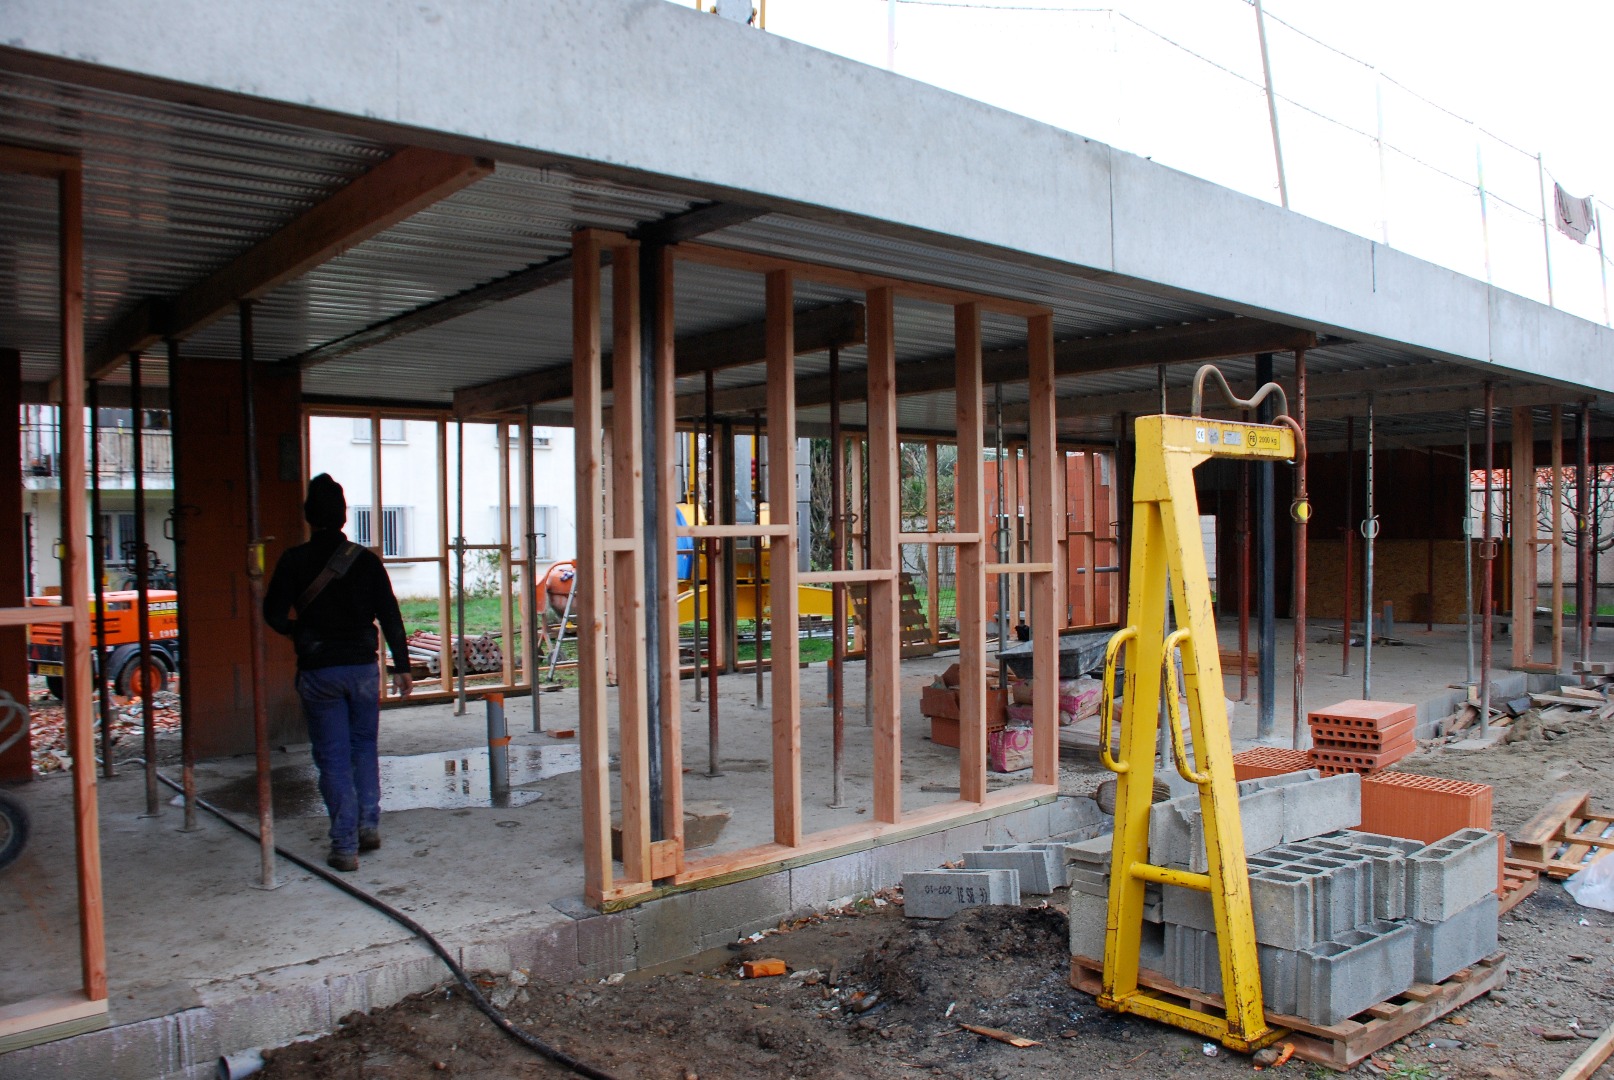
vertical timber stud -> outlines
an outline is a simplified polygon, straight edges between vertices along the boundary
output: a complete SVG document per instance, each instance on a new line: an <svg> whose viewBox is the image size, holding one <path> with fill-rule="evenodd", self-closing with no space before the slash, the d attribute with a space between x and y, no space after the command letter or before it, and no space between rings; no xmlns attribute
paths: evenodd
<svg viewBox="0 0 1614 1080"><path fill-rule="evenodd" d="M1591 403L1583 400L1577 415L1576 513L1575 518L1577 562L1577 656L1582 665L1589 667L1591 614L1596 605L1590 572L1595 553L1590 545L1590 515L1591 483L1590 451ZM1589 671L1582 669L1581 685L1590 685Z"/></svg>
<svg viewBox="0 0 1614 1080"><path fill-rule="evenodd" d="M611 496L613 504L610 556L611 645L618 682L618 703L623 867L625 880L638 883L652 881L650 864L651 822L647 673L644 658L646 627L643 579L644 527L641 376L642 372L639 308L639 247L634 243L612 249L613 361Z"/></svg>
<svg viewBox="0 0 1614 1080"><path fill-rule="evenodd" d="M900 677L900 626L898 594L898 455L895 384L894 291L886 286L867 292L866 317L868 400L867 404L869 503L866 525L869 568L888 575L868 583L866 647L869 667L866 691L871 707L875 821L895 824L901 818L901 714L897 690Z"/></svg>
<svg viewBox="0 0 1614 1080"><path fill-rule="evenodd" d="M955 530L975 536L957 547L956 590L960 667L959 726L960 752L960 799L965 802L984 803L987 787L986 764L985 619L987 543L989 532L985 519L981 310L979 304L969 303L955 307L955 391L958 443L955 480Z"/></svg>
<svg viewBox="0 0 1614 1080"><path fill-rule="evenodd" d="M604 661L603 552L602 451L600 285L600 244L596 234L582 229L573 235L573 406L576 486L577 568L574 586L579 678L579 720L585 887L586 900L598 907L612 887L610 828L609 755Z"/></svg>
<svg viewBox="0 0 1614 1080"><path fill-rule="evenodd" d="M1564 635L1563 629L1564 594L1563 581L1563 524L1562 520L1563 492L1563 439L1562 406L1554 405L1551 409L1551 463L1552 473L1550 489L1552 511L1550 522L1551 531L1550 546L1552 571L1551 578L1551 625L1552 669L1554 673L1562 672Z"/></svg>
<svg viewBox="0 0 1614 1080"><path fill-rule="evenodd" d="M654 526L658 531L660 633L654 647L659 649L661 756L663 841L671 843L674 871L682 869L683 835L682 735L681 731L676 507L679 501L673 470L676 416L674 400L676 388L674 295L674 259L670 248L660 247L645 253L645 259L656 259L659 272L655 275L653 383L658 468L656 474L660 488L659 511ZM697 684L699 676L699 632L695 634ZM699 565L699 543L692 548L692 565ZM699 589L699 569L692 569L693 587ZM699 500L691 483L690 504ZM690 470L697 468L691 453Z"/></svg>
<svg viewBox="0 0 1614 1080"><path fill-rule="evenodd" d="M91 712L90 631L86 593L87 573L85 539L88 529L83 498L61 498L62 545L62 604L73 609L72 621L63 626L64 700L68 747L75 765L72 772L82 981L85 997L91 1001L104 1001L108 997L93 727ZM62 404L60 423L63 492L79 493L85 490L83 301L84 297L82 246L83 226L82 173L74 167L59 174L59 249Z"/></svg>
<svg viewBox="0 0 1614 1080"><path fill-rule="evenodd" d="M771 525L780 528L770 539L773 802L774 842L791 847L801 844L801 747L798 655L796 491L793 283L789 271L772 271L766 276L766 328L768 427L768 493Z"/></svg>
<svg viewBox="0 0 1614 1080"><path fill-rule="evenodd" d="M1031 522L1031 561L1039 567L1029 575L1034 680L1033 707L1033 783L1044 785L1058 784L1058 633L1060 622L1056 601L1057 532L1063 519L1061 488L1055 476L1058 466L1055 429L1053 320L1051 314L1031 316L1027 321L1030 408L1028 437L1029 473L1025 502Z"/></svg>

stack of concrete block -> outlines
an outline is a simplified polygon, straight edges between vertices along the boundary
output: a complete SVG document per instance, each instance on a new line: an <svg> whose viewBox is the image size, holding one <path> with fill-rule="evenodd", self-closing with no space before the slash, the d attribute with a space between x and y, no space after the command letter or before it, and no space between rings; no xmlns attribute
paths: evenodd
<svg viewBox="0 0 1614 1080"><path fill-rule="evenodd" d="M1408 755L1415 749L1416 706L1404 703L1351 699L1308 714L1312 743L1310 754L1313 765L1326 773L1373 773Z"/></svg>
<svg viewBox="0 0 1614 1080"><path fill-rule="evenodd" d="M1325 777L1315 772L1261 778L1238 785L1258 957L1267 1009L1331 1025L1421 983L1437 983L1496 950L1497 907L1495 884L1498 836L1482 829L1464 829L1433 844L1351 830L1360 814L1360 776L1348 773ZM1162 947L1157 967L1172 982L1214 993L1221 992L1221 964L1210 895L1195 890L1166 886L1146 910L1147 929L1158 922ZM1102 955L1109 863L1108 846L1095 841L1068 847L1072 953L1096 959ZM1202 873L1207 869L1197 797L1156 804L1151 815L1151 860L1158 864Z"/></svg>
<svg viewBox="0 0 1614 1080"><path fill-rule="evenodd" d="M1016 871L1019 893L1033 895L1048 895L1067 884L1064 854L1065 844L1049 843L1020 843L1022 844L987 845L981 850L964 852L964 869L1007 869Z"/></svg>
<svg viewBox="0 0 1614 1080"><path fill-rule="evenodd" d="M938 869L905 873L902 878L904 915L915 918L944 919L970 907L994 905L1017 905L1020 901L1020 891L1017 872L1012 869Z"/></svg>

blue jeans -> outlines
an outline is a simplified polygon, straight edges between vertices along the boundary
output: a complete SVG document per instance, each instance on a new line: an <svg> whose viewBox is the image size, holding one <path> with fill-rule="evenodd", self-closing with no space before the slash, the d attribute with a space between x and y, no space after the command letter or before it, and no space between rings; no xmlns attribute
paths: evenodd
<svg viewBox="0 0 1614 1080"><path fill-rule="evenodd" d="M359 829L377 829L379 822L379 772L377 743L379 722L379 673L376 664L327 667L298 673L297 685L309 731L312 754L319 773L319 788L331 819L329 835L333 852L357 853Z"/></svg>

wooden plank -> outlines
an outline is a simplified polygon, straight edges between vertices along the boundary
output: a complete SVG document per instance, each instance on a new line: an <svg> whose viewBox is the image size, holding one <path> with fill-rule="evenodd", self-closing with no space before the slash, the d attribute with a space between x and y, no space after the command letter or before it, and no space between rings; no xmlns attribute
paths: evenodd
<svg viewBox="0 0 1614 1080"><path fill-rule="evenodd" d="M574 587L578 662L580 775L586 900L597 907L613 887L610 833L609 744L606 712L604 578L601 547L605 508L602 501L602 417L600 393L601 341L600 245L597 237L583 229L574 235L573 257L577 268L573 280L574 450L577 560Z"/></svg>
<svg viewBox="0 0 1614 1080"><path fill-rule="evenodd" d="M902 544L921 544L947 546L954 546L978 543L981 538L979 531L933 532L904 532L899 535ZM955 515L956 513L956 489L955 491Z"/></svg>
<svg viewBox="0 0 1614 1080"><path fill-rule="evenodd" d="M0 609L0 627L12 627L36 624L65 624L73 622L76 616L71 607L45 606Z"/></svg>
<svg viewBox="0 0 1614 1080"><path fill-rule="evenodd" d="M741 524L686 525L675 526L675 535L681 537L724 539L762 537L776 538L790 536L790 530L785 526L777 523L759 524Z"/></svg>
<svg viewBox="0 0 1614 1080"><path fill-rule="evenodd" d="M893 580L895 576L894 572L886 570L863 570L820 571L798 574L798 585L851 584Z"/></svg>
<svg viewBox="0 0 1614 1080"><path fill-rule="evenodd" d="M983 469L984 449L981 320L980 305L966 304L954 308L956 410L958 443L955 477L955 526L972 537L958 545L955 581L959 644L960 686L959 691L960 797L963 802L982 803L987 795L987 743L985 661L986 614L985 597L986 526Z"/></svg>
<svg viewBox="0 0 1614 1080"><path fill-rule="evenodd" d="M654 310L654 374L656 459L658 463L658 504L661 511L656 522L660 561L658 569L660 639L654 644L660 651L659 715L661 760L663 840L652 848L652 876L657 880L674 875L682 865L684 837L682 742L679 647L677 551L674 508L680 498L671 464L675 459L676 425L673 409L675 353L674 260L668 248L659 247L645 253L643 257L656 259ZM666 845L673 845L670 869L655 853Z"/></svg>
<svg viewBox="0 0 1614 1080"><path fill-rule="evenodd" d="M679 885L716 881L737 875L752 876L891 843L982 820L1053 800L1059 794L1056 786L1019 784L989 792L981 802L957 800L921 808L904 815L900 822L862 822L806 835L798 846L790 847L774 843L687 860L684 871L674 880Z"/></svg>
<svg viewBox="0 0 1614 1080"><path fill-rule="evenodd" d="M793 847L801 842L803 831L801 816L801 763L799 639L796 633L798 602L797 588L796 467L793 282L788 270L769 273L766 279L768 418L768 492L770 520L781 531L770 541L771 647L773 818L775 843Z"/></svg>
<svg viewBox="0 0 1614 1080"><path fill-rule="evenodd" d="M0 1007L0 1055L22 1048L101 1029L109 1025L107 999L90 999L78 991L48 995Z"/></svg>
<svg viewBox="0 0 1614 1080"><path fill-rule="evenodd" d="M1614 1026L1610 1026L1560 1075L1559 1080L1589 1080L1614 1052Z"/></svg>
<svg viewBox="0 0 1614 1080"><path fill-rule="evenodd" d="M1022 571L1033 575L1029 586L1033 651L1033 780L1045 784L1058 783L1058 629L1063 619L1056 605L1056 575L1053 571L1058 532L1065 517L1061 489L1055 475L1061 464L1055 436L1053 317L1041 315L1027 320L1030 406L1028 455L1029 484L1025 494L1031 534L1031 563L1047 565L1047 572Z"/></svg>
<svg viewBox="0 0 1614 1080"><path fill-rule="evenodd" d="M108 997L96 779L90 658L91 634L88 597L87 509L83 498L61 498L62 607L73 611L74 618L63 626L64 702L68 749L75 764L72 773L82 988L87 999L100 1001ZM82 173L65 169L59 176L59 239L60 341L62 396L60 427L63 492L86 491L84 416L85 394L83 216Z"/></svg>
<svg viewBox="0 0 1614 1080"><path fill-rule="evenodd" d="M883 286L867 292L867 358L870 396L867 408L869 496L867 535L870 567L895 573L901 564L897 541L899 505L899 450L896 412L894 290ZM871 700L873 734L871 747L874 788L874 820L891 823L901 820L901 704L897 690L900 674L901 630L897 582L889 579L868 583L867 690Z"/></svg>
<svg viewBox="0 0 1614 1080"><path fill-rule="evenodd" d="M1515 847L1543 847L1559 835L1566 819L1583 812L1589 800L1589 790L1559 792L1513 835L1512 842Z"/></svg>
<svg viewBox="0 0 1614 1080"><path fill-rule="evenodd" d="M81 171L81 160L77 154L0 143L0 173L28 175L46 179L60 179L65 173Z"/></svg>
<svg viewBox="0 0 1614 1080"><path fill-rule="evenodd" d="M239 300L261 298L279 286L388 229L426 207L494 172L492 161L417 147L405 147L329 196L215 272L190 286L167 304L161 336L183 340L234 309ZM120 366L129 352L142 350L156 343L158 336L149 331L136 338L109 336L95 349L89 368L89 378L99 378Z"/></svg>
<svg viewBox="0 0 1614 1080"><path fill-rule="evenodd" d="M646 683L646 624L642 550L611 552L609 591L612 613L610 640L617 680L619 763L623 876L629 882L653 881L650 863L650 775L648 747L648 687ZM635 244L615 250L611 264L613 315L613 374L612 443L612 474L608 487L612 504L612 535L620 539L638 539L644 535L644 481L641 379L642 367L640 308L639 251Z"/></svg>
<svg viewBox="0 0 1614 1080"><path fill-rule="evenodd" d="M1414 987L1364 1014L1370 1017L1364 1022L1348 1019L1336 1025L1320 1026L1298 1016L1266 1012L1267 1023L1287 1031L1281 1038L1295 1047L1295 1056L1338 1071L1347 1071L1374 1053L1411 1034L1504 983L1507 972L1505 954L1494 954L1434 987ZM1139 984L1180 1003L1195 1003L1221 1012L1223 1006L1222 997L1175 984L1157 972L1139 969ZM1096 996L1102 988L1102 962L1086 957L1072 957L1070 982L1075 988Z"/></svg>
<svg viewBox="0 0 1614 1080"><path fill-rule="evenodd" d="M1052 575L1056 569L1054 561L1044 561L1015 562L1001 563L989 563L984 566L985 572L989 574L1042 575Z"/></svg>
<svg viewBox="0 0 1614 1080"><path fill-rule="evenodd" d="M461 416L484 415L529 405L563 401L571 396L571 372L565 365L546 367L455 391L453 410ZM764 320L758 320L714 331L686 336L676 343L676 360L680 377L760 363L766 359ZM847 300L798 312L797 355L821 351L830 347L863 343L863 313L861 304ZM675 416L705 416L704 392L673 397ZM759 387L754 408L765 406L765 388ZM612 387L608 377L604 389Z"/></svg>

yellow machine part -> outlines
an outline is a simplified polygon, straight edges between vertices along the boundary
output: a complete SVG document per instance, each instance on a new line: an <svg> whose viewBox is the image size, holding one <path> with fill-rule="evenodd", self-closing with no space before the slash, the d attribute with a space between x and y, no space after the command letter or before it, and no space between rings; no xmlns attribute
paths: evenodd
<svg viewBox="0 0 1614 1080"><path fill-rule="evenodd" d="M1215 624L1193 478L1193 468L1214 457L1285 461L1296 454L1295 435L1288 427L1161 415L1138 418L1135 430L1136 463L1127 624L1111 641L1105 671L1105 717L1112 715L1116 662L1125 650L1125 687L1119 748L1109 747L1109 723L1101 724L1101 757L1118 776L1101 1006L1172 1024L1247 1053L1271 1042L1284 1033L1266 1023ZM1219 940L1226 1015L1198 1011L1139 985L1138 974L1145 887L1151 882L1209 892ZM1149 864L1149 826L1163 684L1171 732L1172 765L1199 790L1209 871L1201 874ZM1197 769L1184 745L1178 708L1175 656L1179 650ZM1168 601L1179 629L1165 634Z"/></svg>

